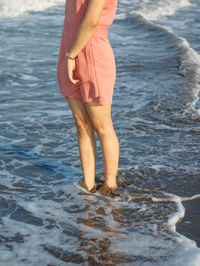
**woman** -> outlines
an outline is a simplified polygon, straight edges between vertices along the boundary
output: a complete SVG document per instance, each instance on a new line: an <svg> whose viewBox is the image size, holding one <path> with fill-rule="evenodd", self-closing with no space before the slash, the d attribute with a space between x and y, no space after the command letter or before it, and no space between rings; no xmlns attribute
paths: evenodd
<svg viewBox="0 0 200 266"><path fill-rule="evenodd" d="M78 141L80 156L84 179L79 183L90 192L95 192L97 187L95 183L96 147L95 130L100 140L103 156L105 180L99 191L103 194L107 193L118 194L116 178L118 169L119 151L119 144L117 136L114 130L111 115L111 109L112 99L116 75L116 67L114 54L108 38L108 28L113 22L117 7L117 0L66 0L64 25L63 30L57 68L57 76L61 94L66 98L70 107L75 121L78 134Z"/></svg>

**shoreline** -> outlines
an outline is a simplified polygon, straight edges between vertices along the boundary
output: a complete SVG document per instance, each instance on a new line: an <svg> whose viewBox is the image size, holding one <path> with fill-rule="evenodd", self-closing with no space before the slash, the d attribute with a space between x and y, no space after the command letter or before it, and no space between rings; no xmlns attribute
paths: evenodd
<svg viewBox="0 0 200 266"><path fill-rule="evenodd" d="M200 248L200 198L199 198L188 201L186 201L182 202L183 205L185 209L185 215L181 221L176 224L176 230L183 235L195 241L198 247Z"/></svg>

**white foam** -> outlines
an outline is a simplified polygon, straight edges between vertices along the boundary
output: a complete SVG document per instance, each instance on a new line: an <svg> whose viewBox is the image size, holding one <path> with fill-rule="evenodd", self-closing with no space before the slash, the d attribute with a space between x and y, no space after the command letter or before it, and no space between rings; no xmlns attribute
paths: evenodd
<svg viewBox="0 0 200 266"><path fill-rule="evenodd" d="M27 1L17 0L14 1L10 0L0 0L0 18L10 18L22 15L28 12L33 11L42 11L50 7L52 7L58 4L66 3L65 2L65 0L25 0Z"/></svg>
<svg viewBox="0 0 200 266"><path fill-rule="evenodd" d="M187 78L188 78L190 87L189 86L190 92L190 101L186 104L184 112L184 114L189 113L193 113L192 117L195 119L199 119L200 117L200 110L196 108L196 104L197 104L199 100L200 86L200 54L193 49L185 38L177 35L170 26L160 25L161 24L156 24L157 26L162 28L164 29L174 37L179 40L178 46L182 49L182 55L180 56L181 62L180 68Z"/></svg>
<svg viewBox="0 0 200 266"><path fill-rule="evenodd" d="M168 196L167 198L157 198L152 196L152 200L155 202L167 202L171 201L176 203L176 208L177 208L176 212L171 214L169 218L167 223L168 227L171 232L175 232L180 236L178 237L187 241L185 242L188 242L194 246L196 247L196 243L193 241L180 234L176 232L176 226L177 222L183 218L185 214L185 209L182 203L184 201L193 200L199 198L200 198L200 194L193 195L192 197L179 197L179 196L168 193L162 192Z"/></svg>
<svg viewBox="0 0 200 266"><path fill-rule="evenodd" d="M84 196L78 193L75 193L77 188L82 190L74 178L69 185L64 183L54 186L48 186L48 190L44 190L39 193L54 193L57 199L60 190L67 193L63 197L64 201L58 202L37 197L32 197L30 202L20 197L15 197L17 206L22 207L32 215L39 218L43 221L44 226L34 226L30 224L19 222L8 216L2 218L4 235L6 237L12 237L17 233L23 235L24 239L24 243L18 243L12 242L13 247L12 251L3 247L0 250L1 262L9 266L33 264L36 265L46 265L47 262L61 265L65 265L66 263L50 254L42 249L42 245L53 246L65 250L69 249L70 243L70 252L76 250L76 238L72 235L63 234L63 228L68 226L76 229L77 227L82 231L86 233L88 237L108 237L108 231L103 231L98 227L86 226L81 223L77 224L76 219L79 215L65 211L74 203L79 204L80 208L84 208L85 204ZM200 256L200 249L197 248L195 242L175 232L175 225L179 218L184 216L184 208L181 201L200 197L200 195L182 198L175 195L163 192L164 198L153 198L153 201L161 201L165 200L175 202L177 207L174 213L172 213L167 222L171 231L173 231L172 239L177 238L177 242L167 240L162 238L154 223L140 221L141 228L137 228L137 222L129 224L128 228L133 230L127 234L127 226L122 227L114 218L112 210L126 207L136 213L144 212L148 206L139 202L118 200L113 199L105 206L105 202L98 197L98 207L104 207L106 212L105 221L106 226L112 229L119 237L114 238L110 231L111 241L109 249L114 252L125 250L127 254L145 257L146 261L151 257L155 258L160 264L162 255L165 256L169 254L168 262L162 262L162 264L167 266L171 265L196 266ZM85 213L85 217L92 214L96 215L96 204L91 204L88 212ZM50 230L48 229L49 221L53 221L56 226ZM95 199L94 203L96 203L95 194L89 198L91 202ZM71 198L67 197L69 191L73 195L77 194ZM150 261L145 264L140 265L150 265ZM123 218L125 223L127 218ZM178 252L174 255L174 250Z"/></svg>
<svg viewBox="0 0 200 266"><path fill-rule="evenodd" d="M199 100L200 84L200 54L199 54L193 49L190 46L186 39L179 37L182 41L182 45L183 45L185 51L185 55L181 57L181 68L187 71L187 75L189 76L190 84L190 88L191 94L190 92L191 99L186 105L185 113L194 111L193 118L199 118L200 116L200 110L196 109L196 105Z"/></svg>
<svg viewBox="0 0 200 266"><path fill-rule="evenodd" d="M61 240L63 234L59 233L59 230L52 230L51 233L45 228L38 227L34 227L31 225L25 223L21 224L22 223L8 218L9 217L4 217L3 219L7 229L8 229L8 236L13 237L17 232L24 236L24 239L27 245L23 245L23 249L19 247L22 245L13 243L13 247L11 251L3 247L1 248L0 253L1 261L2 265L13 266L23 265L24 266L29 264L40 265L45 265L49 258L48 252L41 252L41 244L46 244L46 238L43 237L47 233L49 237L48 241L50 245L55 245L59 243L61 246ZM55 263L55 264L59 263L59 265L64 265L67 264L61 261L63 260L58 259L51 255L51 263ZM53 238L51 234L53 232ZM54 231L57 231L56 234ZM24 258L24 262L22 262L23 260Z"/></svg>
<svg viewBox="0 0 200 266"><path fill-rule="evenodd" d="M185 107L184 114L191 113L192 113L192 118L195 119L200 119L200 109L197 109L196 106L199 101L200 85L200 54L192 48L191 47L188 41L183 37L176 34L170 26L166 25L162 25L158 23L151 22L148 18L148 17L143 16L144 20L151 24L155 27L161 28L161 29L166 31L167 34L171 34L174 38L178 40L177 45L181 48L182 52L181 56L180 57L181 65L180 63L180 68L182 72L187 78L189 82L188 85L189 85L190 99L188 103L186 103Z"/></svg>
<svg viewBox="0 0 200 266"><path fill-rule="evenodd" d="M192 119L200 119L200 109L197 109L196 106L199 101L200 85L200 56L195 50L190 47L190 45L186 39L176 34L171 27L163 25L157 23L153 25L161 28L172 34L175 38L179 40L179 46L182 50L181 63L180 68L187 77L189 81L190 91L190 98L189 102L185 106L184 114L192 113ZM134 14L142 16L148 23L150 23L162 17L169 16L173 15L177 10L188 7L194 4L195 1L187 0L178 0L174 1L168 0L157 1L147 0L136 0L127 2L127 0L123 0L124 10L118 15L117 19L122 19L125 17L127 6L133 5L132 11L128 14Z"/></svg>
<svg viewBox="0 0 200 266"><path fill-rule="evenodd" d="M183 218L185 214L185 209L181 201L196 199L196 198L200 198L200 194L194 195L191 197L179 197L179 196L168 193L163 193L167 195L166 196L170 197L172 201L176 203L176 212L172 213L171 214L168 219L167 223L168 229L172 232L177 235L177 241L181 244L182 248L181 252L182 256L178 255L172 259L168 261L167 265L173 262L173 265L182 265L199 266L200 258L200 249L197 247L196 242L188 238L181 234L176 231L176 226L177 222ZM169 201L169 198L158 198L152 197L153 202L154 201L158 201L160 202Z"/></svg>
<svg viewBox="0 0 200 266"><path fill-rule="evenodd" d="M159 25L161 24L151 22L165 16L170 16L174 14L178 9L185 8L194 5L194 1L188 0L172 1L168 0L158 1L147 0L143 0L141 6L135 10L130 12L132 14L138 14L142 16L148 23L153 23L153 25L164 29L180 42L177 43L182 50L180 70L181 69L184 75L185 74L188 79L189 83L190 94L190 98L189 102L185 106L184 114L192 113L192 119L200 119L200 109L197 109L196 106L199 101L200 85L200 54L192 48L187 40L183 37L177 35L170 26L164 25Z"/></svg>
<svg viewBox="0 0 200 266"><path fill-rule="evenodd" d="M135 13L140 15L144 17L149 20L155 20L161 17L173 15L177 9L179 9L187 7L191 5L192 5L192 1L188 0L184 0L174 1L169 0L155 1L147 0L142 2L145 2L145 6L136 11L135 10L130 13Z"/></svg>
<svg viewBox="0 0 200 266"><path fill-rule="evenodd" d="M121 13L117 13L115 16L115 20L122 20L126 18L126 13L122 13L124 12Z"/></svg>
<svg viewBox="0 0 200 266"><path fill-rule="evenodd" d="M181 198L177 196L173 195L173 198L172 198L176 204L177 208L177 212L176 213L171 215L168 220L168 227L171 231L176 232L176 224L180 219L184 217L185 213L185 209L181 201Z"/></svg>

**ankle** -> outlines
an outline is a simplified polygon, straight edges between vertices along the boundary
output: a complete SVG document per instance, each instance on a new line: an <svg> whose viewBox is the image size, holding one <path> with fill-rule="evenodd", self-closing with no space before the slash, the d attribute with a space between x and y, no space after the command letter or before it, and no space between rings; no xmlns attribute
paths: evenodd
<svg viewBox="0 0 200 266"><path fill-rule="evenodd" d="M117 189L118 187L116 183L109 183L105 182L104 185L105 186L109 188Z"/></svg>
<svg viewBox="0 0 200 266"><path fill-rule="evenodd" d="M90 190L94 188L95 184L95 182L91 184L91 183L84 182L86 181L84 179L80 181L80 183L85 189Z"/></svg>

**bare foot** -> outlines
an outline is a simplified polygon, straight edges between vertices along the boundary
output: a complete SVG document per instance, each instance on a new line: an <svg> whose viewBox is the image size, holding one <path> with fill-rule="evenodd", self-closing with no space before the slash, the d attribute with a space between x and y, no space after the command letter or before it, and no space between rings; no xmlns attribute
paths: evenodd
<svg viewBox="0 0 200 266"><path fill-rule="evenodd" d="M101 190L99 190L102 195L113 197L118 196L120 196L120 193L118 189L118 186L113 187L109 187L107 184L103 184L100 189Z"/></svg>
<svg viewBox="0 0 200 266"><path fill-rule="evenodd" d="M96 192L97 188L97 187L96 183L92 188L89 189L86 184L84 180L80 180L79 182L78 180L79 185L80 185L84 188L89 192L93 192L92 193Z"/></svg>

